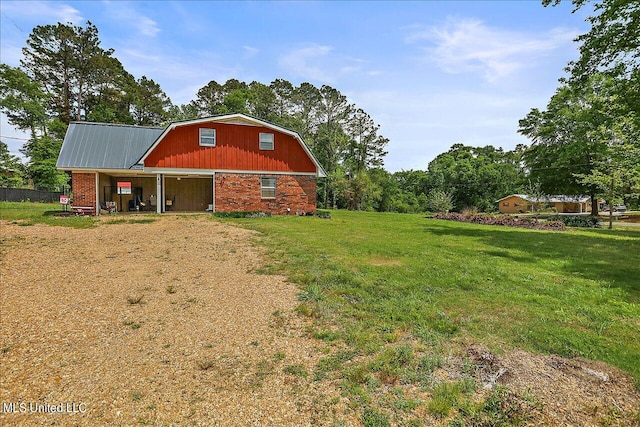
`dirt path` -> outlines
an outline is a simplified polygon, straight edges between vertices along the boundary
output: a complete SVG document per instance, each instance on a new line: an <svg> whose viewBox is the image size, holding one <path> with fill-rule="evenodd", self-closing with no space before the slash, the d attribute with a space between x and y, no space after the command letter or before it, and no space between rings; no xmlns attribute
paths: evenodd
<svg viewBox="0 0 640 427"><path fill-rule="evenodd" d="M311 390L322 385L305 380L304 373L318 360L313 341L303 337L305 324L291 312L296 303L297 288L278 276L257 275L251 271L260 265L260 250L251 245L251 232L228 226L200 217L165 216L149 223L104 223L94 229L80 230L39 225L24 227L2 223L3 246L0 310L0 403L15 403L15 413L6 413L10 406L0 411L0 424L95 425L315 425L318 417L309 397L335 393L331 390ZM42 412L60 409L77 413L56 414Z"/></svg>

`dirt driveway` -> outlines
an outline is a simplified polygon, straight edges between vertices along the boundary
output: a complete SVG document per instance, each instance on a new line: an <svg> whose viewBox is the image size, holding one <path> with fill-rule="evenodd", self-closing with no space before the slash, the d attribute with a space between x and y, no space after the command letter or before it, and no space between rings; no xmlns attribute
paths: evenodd
<svg viewBox="0 0 640 427"><path fill-rule="evenodd" d="M252 232L228 226L200 216L166 216L147 223L105 218L97 228L81 230L40 225L24 226L2 223L3 252L0 309L0 401L5 405L0 413L0 425L36 424L59 425L310 425L318 423L317 397L335 395L334 390L318 390L322 385L304 378L319 357L312 340L305 338L303 321L291 313L296 303L297 288L278 276L261 275L251 272L260 265L261 250L251 245Z"/></svg>

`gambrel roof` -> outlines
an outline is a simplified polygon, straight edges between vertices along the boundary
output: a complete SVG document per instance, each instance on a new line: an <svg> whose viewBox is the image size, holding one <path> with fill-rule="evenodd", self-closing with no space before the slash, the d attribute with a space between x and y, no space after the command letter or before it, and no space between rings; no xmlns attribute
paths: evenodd
<svg viewBox="0 0 640 427"><path fill-rule="evenodd" d="M172 123L165 128L84 122L72 122L67 131L57 163L58 168L64 170L116 170L143 169L144 161L170 131L178 127L204 123L221 123L248 126L261 126L293 137L299 144L316 168L316 176L325 178L326 172L309 148L304 142L298 133L258 119L242 114L231 114L181 121Z"/></svg>

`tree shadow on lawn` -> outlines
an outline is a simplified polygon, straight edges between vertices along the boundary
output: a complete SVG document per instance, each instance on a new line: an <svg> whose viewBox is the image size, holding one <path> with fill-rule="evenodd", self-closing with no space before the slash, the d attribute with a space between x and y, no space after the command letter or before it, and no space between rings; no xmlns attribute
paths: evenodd
<svg viewBox="0 0 640 427"><path fill-rule="evenodd" d="M557 268L548 263L550 270L557 269L563 272L599 281L626 291L628 296L627 302L640 303L640 233L632 231L621 231L609 232L605 230L593 230L587 235L570 231L560 232L536 231L508 227L490 226L429 220L424 231L437 235L467 237L501 250L482 251L487 255L503 257L518 262L538 263L542 260L562 261Z"/></svg>

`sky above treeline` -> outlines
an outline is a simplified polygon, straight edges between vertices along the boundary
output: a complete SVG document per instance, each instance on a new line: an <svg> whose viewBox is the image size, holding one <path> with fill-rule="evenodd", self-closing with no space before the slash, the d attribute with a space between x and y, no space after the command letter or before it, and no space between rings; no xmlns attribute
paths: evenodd
<svg viewBox="0 0 640 427"><path fill-rule="evenodd" d="M327 84L339 90L381 125L381 134L390 139L384 167L391 172L413 169L425 170L429 162L456 143L474 146L492 145L507 150L531 142L517 133L518 123L533 107L543 108L558 86L568 61L577 59L578 45L572 40L590 28L585 21L589 8L573 13L569 0L556 7L543 7L540 1L373 1L277 2L255 1L0 1L0 62L18 67L25 41L35 26L60 22L84 25L88 20L97 26L103 49L112 48L126 70L138 78L144 75L158 82L175 105L194 100L198 90L212 80L222 83L231 78L266 83L282 77L296 85L307 81L318 87ZM14 130L2 116L0 135L16 156L26 136Z"/></svg>

